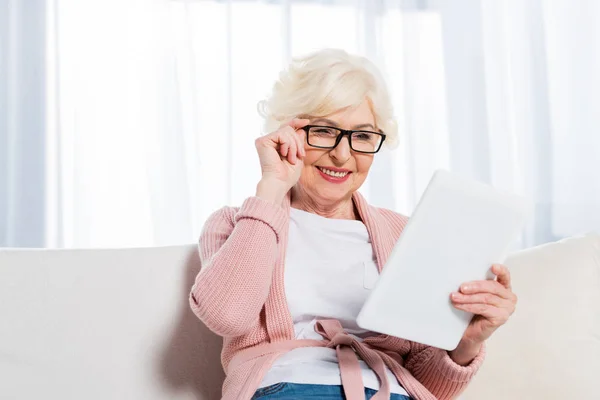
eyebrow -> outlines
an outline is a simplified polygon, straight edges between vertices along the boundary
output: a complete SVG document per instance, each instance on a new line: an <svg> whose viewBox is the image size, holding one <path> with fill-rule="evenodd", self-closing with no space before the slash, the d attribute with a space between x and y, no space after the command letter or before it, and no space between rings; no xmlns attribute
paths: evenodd
<svg viewBox="0 0 600 400"><path fill-rule="evenodd" d="M312 124L316 124L320 122L321 122L333 127L339 127L337 123L329 119L323 118L319 118L313 121L312 120ZM370 128L375 131L377 129L370 123L366 123L368 124L360 124L353 127L353 130L358 130L366 128Z"/></svg>

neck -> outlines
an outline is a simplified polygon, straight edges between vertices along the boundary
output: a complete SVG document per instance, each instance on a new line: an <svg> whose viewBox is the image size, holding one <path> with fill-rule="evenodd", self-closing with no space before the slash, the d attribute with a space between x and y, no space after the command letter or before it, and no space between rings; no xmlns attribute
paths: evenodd
<svg viewBox="0 0 600 400"><path fill-rule="evenodd" d="M352 196L343 199L339 201L324 204L316 201L298 187L293 187L291 193L291 207L308 212L316 214L323 217L334 219L339 219L360 220L360 217L355 207Z"/></svg>

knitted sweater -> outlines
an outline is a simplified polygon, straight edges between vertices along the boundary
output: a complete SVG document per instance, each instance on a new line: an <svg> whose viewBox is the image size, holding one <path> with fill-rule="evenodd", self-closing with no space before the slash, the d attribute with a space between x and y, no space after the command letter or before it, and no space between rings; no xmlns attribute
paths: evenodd
<svg viewBox="0 0 600 400"><path fill-rule="evenodd" d="M284 264L290 213L290 198L289 193L280 206L256 197L247 198L240 208L225 207L217 211L207 220L199 241L199 251L202 267L190 292L190 304L193 311L208 328L224 338L221 360L226 374L222 395L224 400L250 400L272 363L282 354L296 347L328 344L295 340L293 320L287 306L284 287ZM393 371L404 370L400 383L415 400L452 399L462 392L483 362L485 352L484 348L468 366L457 365L444 350L386 335L379 335L369 340L390 355L396 365L389 365ZM380 272L409 218L388 210L370 206L359 193L355 192L353 196L354 203L371 239L377 265Z"/></svg>

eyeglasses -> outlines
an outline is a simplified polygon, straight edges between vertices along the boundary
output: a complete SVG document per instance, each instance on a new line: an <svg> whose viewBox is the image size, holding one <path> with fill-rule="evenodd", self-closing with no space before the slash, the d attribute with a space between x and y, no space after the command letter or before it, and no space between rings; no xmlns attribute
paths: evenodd
<svg viewBox="0 0 600 400"><path fill-rule="evenodd" d="M328 149L333 149L339 144L344 136L348 136L350 147L353 151L362 153L373 154L378 152L386 137L385 134L376 132L359 130L346 130L334 127L314 125L307 125L302 128L306 133L307 141L309 146L317 148Z"/></svg>

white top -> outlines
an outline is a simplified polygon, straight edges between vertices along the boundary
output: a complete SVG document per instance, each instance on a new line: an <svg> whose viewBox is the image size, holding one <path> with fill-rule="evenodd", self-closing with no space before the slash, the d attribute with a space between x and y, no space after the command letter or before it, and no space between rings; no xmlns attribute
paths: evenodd
<svg viewBox="0 0 600 400"><path fill-rule="evenodd" d="M345 329L359 340L374 334L357 327L356 318L366 298L378 279L378 273L368 232L362 221L330 219L292 208L290 216L289 237L285 266L285 289L289 310L293 319L296 339L324 339L313 329L317 319L338 319ZM341 385L340 371L335 349L311 347L295 349L279 357L273 364L261 383L260 388L281 382L333 385ZM378 390L380 385L375 374L364 361L359 360L365 387ZM407 395L390 370L386 368L392 393Z"/></svg>

